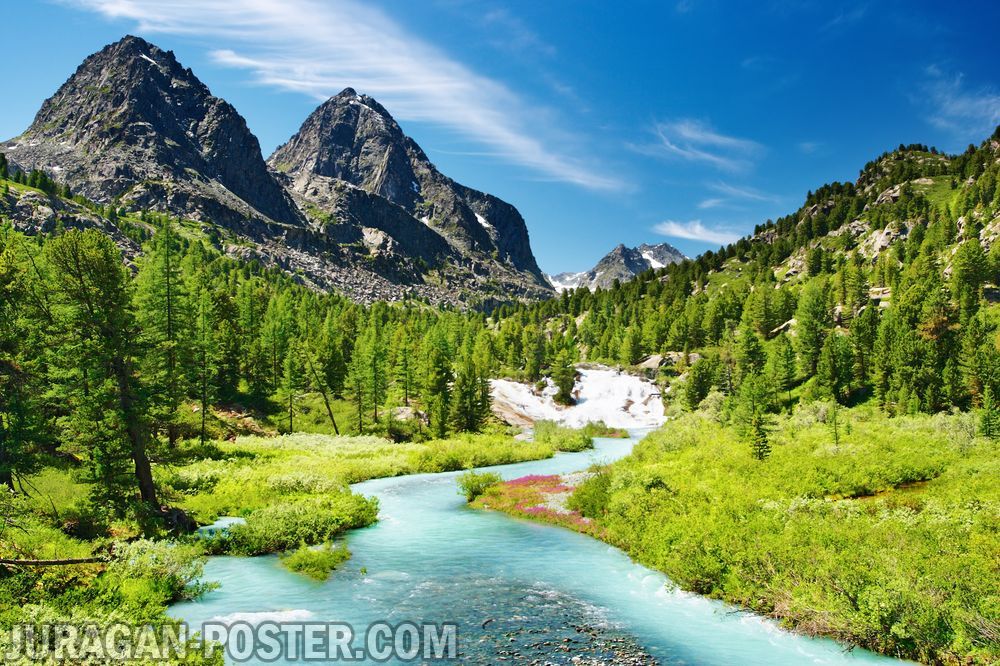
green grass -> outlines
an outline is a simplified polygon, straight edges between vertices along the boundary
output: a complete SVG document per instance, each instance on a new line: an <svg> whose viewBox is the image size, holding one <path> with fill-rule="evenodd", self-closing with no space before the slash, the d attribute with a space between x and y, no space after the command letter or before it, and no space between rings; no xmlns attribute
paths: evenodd
<svg viewBox="0 0 1000 666"><path fill-rule="evenodd" d="M922 193L933 205L939 208L952 207L956 203L961 192L961 186L951 188L952 176L946 175L932 177L933 185L926 185L918 184L914 186L915 190Z"/></svg>
<svg viewBox="0 0 1000 666"><path fill-rule="evenodd" d="M839 444L824 421L822 405L811 405L781 419L772 435L773 455L758 463L732 429L703 414L688 414L645 438L632 454L578 488L576 506L595 518L610 540L642 563L665 572L679 587L722 599L780 619L806 633L827 635L889 654L930 662L994 663L1000 656L995 630L1000 614L1000 483L1000 460L996 443L974 437L969 414L887 418L868 406L840 412Z"/></svg>

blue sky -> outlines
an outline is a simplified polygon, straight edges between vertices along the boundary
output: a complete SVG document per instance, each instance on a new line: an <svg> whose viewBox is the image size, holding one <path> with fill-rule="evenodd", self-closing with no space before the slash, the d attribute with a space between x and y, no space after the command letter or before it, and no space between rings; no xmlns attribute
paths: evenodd
<svg viewBox="0 0 1000 666"><path fill-rule="evenodd" d="M41 102L65 80L86 55L131 32L171 50L220 96L234 104L260 139L265 156L290 136L319 101L349 85L380 100L447 176L513 202L525 216L538 262L548 273L588 268L615 244L668 241L692 256L751 231L755 224L795 210L808 190L833 180L853 180L865 162L900 143L920 142L956 152L985 138L1000 121L1000 46L993 29L1000 23L1000 4L992 3L771 1L729 3L709 0L615 3L600 0L556 0L504 3L491 0L369 0L56 0L13 3L4 10L5 57L0 139L25 130Z"/></svg>

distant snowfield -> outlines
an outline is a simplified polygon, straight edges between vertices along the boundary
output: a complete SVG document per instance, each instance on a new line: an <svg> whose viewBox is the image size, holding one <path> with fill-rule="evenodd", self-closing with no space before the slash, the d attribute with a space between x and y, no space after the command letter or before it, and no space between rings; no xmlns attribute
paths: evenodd
<svg viewBox="0 0 1000 666"><path fill-rule="evenodd" d="M580 369L574 391L577 396L577 405L566 407L556 404L553 399L557 388L549 381L540 396L536 394L533 386L508 380L491 380L493 409L502 418L511 424L529 426L538 420L552 420L571 427L581 427L589 422L602 421L610 427L623 428L639 428L656 427L665 422L664 410L658 387L650 381L609 369Z"/></svg>

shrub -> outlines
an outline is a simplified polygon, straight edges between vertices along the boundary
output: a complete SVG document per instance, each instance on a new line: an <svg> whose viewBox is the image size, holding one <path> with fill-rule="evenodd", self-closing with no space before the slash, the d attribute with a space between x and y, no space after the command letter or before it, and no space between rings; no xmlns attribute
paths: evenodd
<svg viewBox="0 0 1000 666"><path fill-rule="evenodd" d="M471 502L483 494L488 488L502 483L503 479L499 474L492 472L481 472L469 471L458 477L458 482L461 494L465 496L468 502Z"/></svg>
<svg viewBox="0 0 1000 666"><path fill-rule="evenodd" d="M578 512L585 517L594 519L603 516L610 498L610 475L604 471L600 471L584 481L574 490L567 503L568 508Z"/></svg>
<svg viewBox="0 0 1000 666"><path fill-rule="evenodd" d="M119 586L133 586L142 580L152 581L153 585L163 596L163 603L194 598L213 588L213 584L197 584L198 579L202 576L206 560L202 546L198 544L186 544L169 541L153 541L146 538L126 543L116 542L113 548L113 558L106 569L106 577Z"/></svg>
<svg viewBox="0 0 1000 666"><path fill-rule="evenodd" d="M540 420L534 424L534 439L537 443L549 446L559 451L568 452L577 452L593 448L593 436L585 429L576 429L561 426L552 421Z"/></svg>
<svg viewBox="0 0 1000 666"><path fill-rule="evenodd" d="M350 551L345 547L338 547L329 543L325 543L317 547L310 547L303 544L296 549L281 557L283 565L291 571L305 575L316 580L322 581L327 579L330 573L351 557Z"/></svg>
<svg viewBox="0 0 1000 666"><path fill-rule="evenodd" d="M348 529L364 527L372 524L377 520L378 500L347 492L343 492L328 497L303 499L269 506L256 510L247 517L247 523L234 526L226 532L215 537L209 541L212 552L251 556L278 552L297 547L301 544L314 545L328 541Z"/></svg>

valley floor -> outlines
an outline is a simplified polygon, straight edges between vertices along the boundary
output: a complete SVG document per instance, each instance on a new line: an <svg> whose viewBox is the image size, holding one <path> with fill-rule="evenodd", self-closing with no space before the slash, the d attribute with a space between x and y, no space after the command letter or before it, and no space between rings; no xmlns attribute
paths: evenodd
<svg viewBox="0 0 1000 666"><path fill-rule="evenodd" d="M829 408L815 403L780 419L772 434L773 455L758 462L732 429L720 425L717 414L701 412L684 415L643 439L630 456L610 466L575 475L525 477L491 487L473 505L575 529L622 548L638 562L665 572L678 587L734 603L777 619L803 633L828 636L887 654L931 663L986 664L1000 661L1000 492L1000 462L995 443L976 436L969 414L888 418L869 406L837 411L837 432L831 430Z"/></svg>

